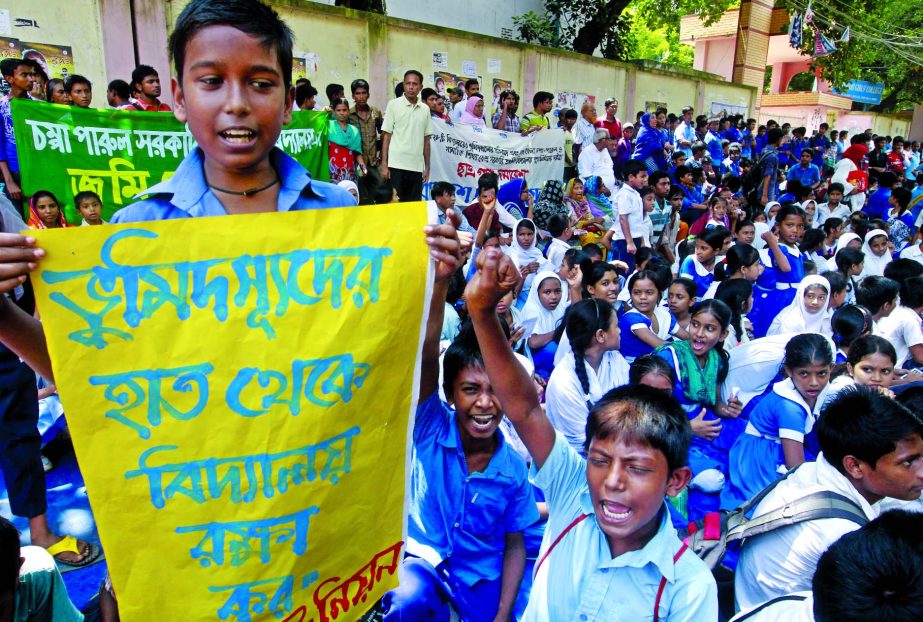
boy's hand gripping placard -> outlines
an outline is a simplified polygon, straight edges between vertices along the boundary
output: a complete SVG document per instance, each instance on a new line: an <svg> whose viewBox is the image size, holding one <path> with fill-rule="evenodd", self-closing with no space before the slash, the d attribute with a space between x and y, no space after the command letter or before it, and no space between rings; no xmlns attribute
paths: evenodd
<svg viewBox="0 0 923 622"><path fill-rule="evenodd" d="M428 215L425 203L403 204L77 228L31 232L47 252L34 282L56 377L110 569L123 621L153 620L355 620L396 583L401 550L409 415L414 411L429 257L422 233Z"/></svg>

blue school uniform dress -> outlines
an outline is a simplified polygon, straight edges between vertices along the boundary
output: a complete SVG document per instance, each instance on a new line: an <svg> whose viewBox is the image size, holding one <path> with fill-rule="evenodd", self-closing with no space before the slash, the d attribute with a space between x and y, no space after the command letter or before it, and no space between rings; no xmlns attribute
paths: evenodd
<svg viewBox="0 0 923 622"><path fill-rule="evenodd" d="M385 596L385 620L412 620L423 611L440 610L440 595L451 594L450 600L464 620L493 620L499 601L506 534L523 531L538 521L539 517L525 464L499 432L495 432L497 448L484 472L469 473L454 412L441 400L437 392L418 405L413 434L413 456L409 494L407 558L402 572L402 585Z"/></svg>
<svg viewBox="0 0 923 622"><path fill-rule="evenodd" d="M680 267L679 276L691 279L696 283L697 292L696 296L701 299L705 295L715 278L713 271L701 264L697 259L694 254L685 257Z"/></svg>
<svg viewBox="0 0 923 622"><path fill-rule="evenodd" d="M775 384L771 392L764 395L750 413L748 422L743 434L738 437L730 451L729 458L730 481L721 494L721 508L733 509L752 497L782 475L785 471L785 461L781 441L787 439L804 443L806 437L812 430L826 398L827 388L818 396L814 409L809 407L795 387L791 379L786 379ZM817 457L805 450L806 459L810 461Z"/></svg>
<svg viewBox="0 0 923 622"><path fill-rule="evenodd" d="M113 215L111 223L139 222L180 218L227 215L227 211L207 184L203 170L204 153L197 147L181 163L171 178L149 188L136 198L143 196L149 197L120 210ZM333 184L314 180L303 166L278 148L273 148L269 157L279 176L281 185L277 202L277 211L283 212L355 205L355 200L349 192Z"/></svg>
<svg viewBox="0 0 923 622"><path fill-rule="evenodd" d="M754 338L760 338L765 336L772 322L781 310L788 306L794 299L798 284L804 279L804 256L799 250L780 243L779 248L788 260L791 268L790 272L784 272L777 267L774 254L767 249L760 251L763 262L766 267L763 278L758 279L754 291L754 309L747 315L753 327ZM770 282L774 288L769 289Z"/></svg>
<svg viewBox="0 0 923 622"><path fill-rule="evenodd" d="M628 363L632 363L635 358L649 354L654 351L654 347L647 344L634 334L634 329L647 328L653 332L652 321L646 316L633 308L629 308L624 314L619 317L620 339L619 353L623 356ZM656 307L654 313L659 325L659 331L654 333L662 339L667 340L676 333L679 328L674 317L664 307Z"/></svg>

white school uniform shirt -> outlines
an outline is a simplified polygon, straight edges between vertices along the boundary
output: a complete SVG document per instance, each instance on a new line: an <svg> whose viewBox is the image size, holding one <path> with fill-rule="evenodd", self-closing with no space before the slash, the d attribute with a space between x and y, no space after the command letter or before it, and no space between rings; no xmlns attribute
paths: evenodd
<svg viewBox="0 0 923 622"><path fill-rule="evenodd" d="M558 433L552 451L540 470L533 464L530 471L531 482L542 490L548 503L549 516L539 558L566 527L582 514L590 515L574 526L560 541L536 573L523 622L633 622L653 619L653 607L661 580L667 578L660 603L659 618L662 622L700 622L718 620L717 588L712 574L702 561L688 550L674 563L673 558L682 546L665 504L662 508L658 532L644 547L613 558L606 537L597 524L586 478L586 460L569 446L563 436Z"/></svg>
<svg viewBox="0 0 923 622"><path fill-rule="evenodd" d="M613 203L617 213L613 224L610 228L613 232L613 238L620 241L625 239L619 217L623 215L627 216L630 234L634 238L642 237L644 232L644 213L643 202L638 192L627 183L622 185L615 196Z"/></svg>
<svg viewBox="0 0 923 622"><path fill-rule="evenodd" d="M813 606L814 602L812 591L806 591L784 595L761 604L732 618L731 622L814 622Z"/></svg>
<svg viewBox="0 0 923 622"><path fill-rule="evenodd" d="M827 202L818 205L815 215L815 224L818 226L822 225L829 218L836 217L847 221L851 213L850 205L841 201L832 211Z"/></svg>
<svg viewBox="0 0 923 622"><path fill-rule="evenodd" d="M595 403L611 389L628 384L629 380L629 365L618 351L610 351L603 354L597 371L584 361L588 381L589 393L584 393L575 370L575 357L572 350L556 365L549 378L545 394L547 414L553 426L564 435L568 443L582 454L585 438L585 430L589 409L587 402Z"/></svg>
<svg viewBox="0 0 923 622"><path fill-rule="evenodd" d="M547 250L547 260L550 265L550 269L555 272L559 272L564 258L565 253L571 248L569 244L557 238L552 238L551 242Z"/></svg>
<svg viewBox="0 0 923 622"><path fill-rule="evenodd" d="M914 244L907 247L900 252L900 258L911 259L919 263L923 264L923 250L920 249L920 244Z"/></svg>
<svg viewBox="0 0 923 622"><path fill-rule="evenodd" d="M859 525L847 519L830 518L807 521L775 530L747 541L742 549L735 577L735 597L738 610L752 608L768 600L794 592L810 590L812 578L821 555L842 536L858 529ZM859 506L870 521L876 518L880 510L878 504L870 505L845 476L838 472L821 454L815 462L806 463L768 494L755 510L754 518L815 492L833 491L849 499Z"/></svg>
<svg viewBox="0 0 923 622"><path fill-rule="evenodd" d="M901 366L909 355L910 347L923 344L923 328L920 316L911 309L904 306L898 306L887 316L878 321L878 329L894 347L897 354L897 365Z"/></svg>

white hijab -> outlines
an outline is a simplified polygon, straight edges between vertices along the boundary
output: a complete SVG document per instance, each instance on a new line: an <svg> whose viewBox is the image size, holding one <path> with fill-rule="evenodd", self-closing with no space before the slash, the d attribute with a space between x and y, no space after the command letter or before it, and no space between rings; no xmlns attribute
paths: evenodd
<svg viewBox="0 0 923 622"><path fill-rule="evenodd" d="M776 222L776 216L769 217L769 213L774 206L779 206L781 209L781 204L776 201L769 201L764 208L764 212L767 218L767 224L770 230L772 230Z"/></svg>
<svg viewBox="0 0 923 622"><path fill-rule="evenodd" d="M826 312L829 304L831 287L827 279L819 275L809 275L803 279L798 286L794 300L775 317L766 335L773 335L791 333L820 333L826 335L830 335L829 319ZM809 313L805 306L804 299L805 292L809 286L822 286L828 294L824 307L816 313Z"/></svg>
<svg viewBox="0 0 923 622"><path fill-rule="evenodd" d="M877 236L885 236L887 239L887 233L881 229L875 229L867 233L864 239L862 250L865 254L864 261L864 267L860 276L862 277L874 275L883 276L885 266L892 261L890 251L886 251L882 256L875 255L870 246L870 240Z"/></svg>
<svg viewBox="0 0 923 622"><path fill-rule="evenodd" d="M538 230L533 221L528 219L521 219L517 221L513 231L513 239L509 248L509 255L518 268L533 262L537 262L541 265L546 261L541 251L537 246ZM524 248L519 244L517 234L519 226L526 222L531 224L536 234L533 238L532 244L528 248Z"/></svg>
<svg viewBox="0 0 923 622"><path fill-rule="evenodd" d="M565 312L567 305L563 297L563 290L568 286L556 273L545 270L537 273L533 279L527 300L522 311L524 321L531 318L538 318L532 334L546 334L556 329ZM562 291L562 300L554 310L548 310L542 305L539 295L539 289L542 282L550 278L556 279L561 283Z"/></svg>

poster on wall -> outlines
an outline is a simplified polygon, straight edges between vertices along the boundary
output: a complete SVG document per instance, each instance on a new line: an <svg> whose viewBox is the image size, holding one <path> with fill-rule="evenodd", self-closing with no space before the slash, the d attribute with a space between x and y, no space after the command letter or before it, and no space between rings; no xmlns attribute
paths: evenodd
<svg viewBox="0 0 923 622"><path fill-rule="evenodd" d="M433 76L434 87L438 94L445 99L448 97L447 90L458 87L464 89L465 78L448 72L440 71L434 72Z"/></svg>
<svg viewBox="0 0 923 622"><path fill-rule="evenodd" d="M477 64L475 61L467 60L462 62L462 75L468 77L477 77Z"/></svg>
<svg viewBox="0 0 923 622"><path fill-rule="evenodd" d="M432 51L432 67L440 69L448 69L448 52Z"/></svg>
<svg viewBox="0 0 923 622"><path fill-rule="evenodd" d="M746 116L748 113L748 107L744 105L739 105L717 102L711 102L710 115L715 116L723 116L736 115L738 114Z"/></svg>
<svg viewBox="0 0 923 622"><path fill-rule="evenodd" d="M498 112L500 104L499 99L500 95L503 91L512 89L512 81L497 78L493 78L493 94L491 108L491 114Z"/></svg>
<svg viewBox="0 0 923 622"><path fill-rule="evenodd" d="M23 58L35 60L51 78L65 79L76 72L75 70L72 47L54 44L34 43L22 41L20 45Z"/></svg>
<svg viewBox="0 0 923 622"><path fill-rule="evenodd" d="M555 109L559 110L567 108L576 110L579 112L584 103L589 103L595 105L596 100L595 96L582 93L561 91L556 94L555 105Z"/></svg>
<svg viewBox="0 0 923 622"><path fill-rule="evenodd" d="M293 57L292 73L293 81L296 81L300 79L308 79L307 72L307 63L305 58Z"/></svg>

